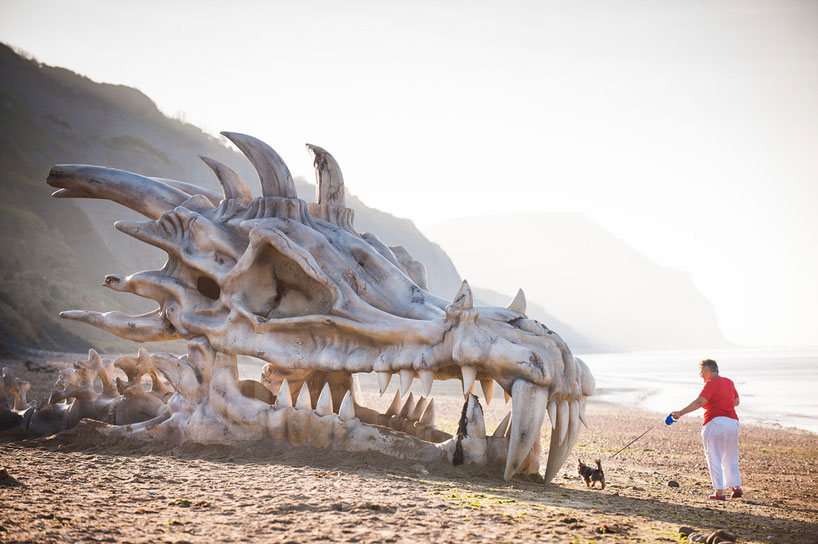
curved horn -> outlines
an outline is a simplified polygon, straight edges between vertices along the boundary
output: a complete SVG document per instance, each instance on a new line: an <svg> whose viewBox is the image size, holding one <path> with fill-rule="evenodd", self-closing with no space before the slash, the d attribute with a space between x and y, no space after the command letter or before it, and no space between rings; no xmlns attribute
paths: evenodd
<svg viewBox="0 0 818 544"><path fill-rule="evenodd" d="M318 204L334 205L341 207L345 207L345 201L344 180L339 166L333 156L321 147L310 144L306 144L307 149L313 154L317 185L316 194L316 200Z"/></svg>
<svg viewBox="0 0 818 544"><path fill-rule="evenodd" d="M130 208L152 219L158 218L162 213L179 205L191 196L185 192L150 178L122 170L97 166L67 164L69 165L56 165L51 168L47 181L49 185L60 189L51 195L57 198L91 198L108 199Z"/></svg>
<svg viewBox="0 0 818 544"><path fill-rule="evenodd" d="M234 143L251 162L259 175L263 196L276 196L288 198L297 198L293 180L289 170L282 159L275 150L262 141L247 135L231 132L220 132Z"/></svg>
<svg viewBox="0 0 818 544"><path fill-rule="evenodd" d="M237 173L223 163L209 157L199 154L199 158L209 167L213 170L223 188L224 200L237 199L243 203L247 203L251 201L253 197L245 183Z"/></svg>
<svg viewBox="0 0 818 544"><path fill-rule="evenodd" d="M154 180L179 190L191 196L201 195L207 198L214 206L218 206L222 199L222 195L208 189L198 186L194 184L177 180L157 177L150 177Z"/></svg>
<svg viewBox="0 0 818 544"><path fill-rule="evenodd" d="M124 338L138 342L150 342L171 340L181 338L171 325L162 318L159 309L148 313L138 316L127 315L119 312L112 312L104 313L89 311L64 311L59 314L60 318L83 322Z"/></svg>

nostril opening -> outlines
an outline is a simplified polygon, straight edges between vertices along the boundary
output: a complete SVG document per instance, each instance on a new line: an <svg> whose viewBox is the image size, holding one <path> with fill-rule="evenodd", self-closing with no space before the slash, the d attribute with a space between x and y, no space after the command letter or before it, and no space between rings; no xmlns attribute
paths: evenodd
<svg viewBox="0 0 818 544"><path fill-rule="evenodd" d="M220 297L220 288L216 282L207 276L200 276L197 281L197 289L202 295L213 300L218 300Z"/></svg>

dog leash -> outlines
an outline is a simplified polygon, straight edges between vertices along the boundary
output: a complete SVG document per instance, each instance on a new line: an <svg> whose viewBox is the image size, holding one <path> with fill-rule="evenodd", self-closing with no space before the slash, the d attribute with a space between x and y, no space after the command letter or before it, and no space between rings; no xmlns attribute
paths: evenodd
<svg viewBox="0 0 818 544"><path fill-rule="evenodd" d="M610 459L611 459L626 449L631 445L644 436L649 432L655 428L659 424L655 424L629 443L624 447L611 456ZM665 425L670 425L677 421L669 414L664 421Z"/></svg>

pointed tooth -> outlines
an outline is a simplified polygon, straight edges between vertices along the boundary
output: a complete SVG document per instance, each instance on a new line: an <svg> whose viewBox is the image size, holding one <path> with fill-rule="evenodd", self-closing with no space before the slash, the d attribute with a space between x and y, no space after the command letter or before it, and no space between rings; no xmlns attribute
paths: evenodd
<svg viewBox="0 0 818 544"><path fill-rule="evenodd" d="M480 381L481 387L487 405L490 405L494 392L494 388L495 384L493 379L485 379Z"/></svg>
<svg viewBox="0 0 818 544"><path fill-rule="evenodd" d="M378 371L378 377L380 394L382 397L390 382L393 373L386 371Z"/></svg>
<svg viewBox="0 0 818 544"><path fill-rule="evenodd" d="M559 436L559 446L563 445L568 431L570 414L569 411L569 404L567 400L562 400L559 405L557 412L557 418L558 422L556 431Z"/></svg>
<svg viewBox="0 0 818 544"><path fill-rule="evenodd" d="M302 386L297 399L295 407L300 410L312 410L312 406L311 399L308 386L306 380Z"/></svg>
<svg viewBox="0 0 818 544"><path fill-rule="evenodd" d="M352 396L352 400L358 402L358 403L362 402L362 395L360 383L360 379L358 373L353 373L352 376L353 381Z"/></svg>
<svg viewBox="0 0 818 544"><path fill-rule="evenodd" d="M477 370L473 367L465 366L461 367L462 377L463 390L463 394L466 395L470 393L475 381Z"/></svg>
<svg viewBox="0 0 818 544"><path fill-rule="evenodd" d="M292 407L292 402L291 393L287 379L286 378L282 381L276 401L275 406L277 408L288 407Z"/></svg>
<svg viewBox="0 0 818 544"><path fill-rule="evenodd" d="M409 417L412 421L419 421L427 406L429 401L429 399L425 397L421 397L418 401Z"/></svg>
<svg viewBox="0 0 818 544"><path fill-rule="evenodd" d="M429 397L434 381L434 373L428 370L420 370L419 374L423 387L423 396Z"/></svg>
<svg viewBox="0 0 818 544"><path fill-rule="evenodd" d="M406 401L401 410L399 415L403 418L408 419L410 415L413 411L415 407L415 401L412 393L410 393Z"/></svg>
<svg viewBox="0 0 818 544"><path fill-rule="evenodd" d="M547 409L552 429L556 429L557 421L556 416L557 418L557 405L556 401L552 400L547 404Z"/></svg>
<svg viewBox="0 0 818 544"><path fill-rule="evenodd" d="M525 316L526 312L526 301L524 293L522 289L519 289L515 297L511 303L507 307L507 309L514 311Z"/></svg>
<svg viewBox="0 0 818 544"><path fill-rule="evenodd" d="M401 407L400 402L401 400L400 395L400 391L396 391L395 395L392 402L389 407L385 413L385 415L390 416L394 416L399 414Z"/></svg>
<svg viewBox="0 0 818 544"><path fill-rule="evenodd" d="M570 402L569 423L569 427L566 439L566 443L570 449L573 443L577 438L580 426L579 413L579 400L574 400Z"/></svg>
<svg viewBox="0 0 818 544"><path fill-rule="evenodd" d="M435 413L434 400L433 398L429 400L428 405L424 411L419 423L424 426L429 426L434 427L435 423Z"/></svg>
<svg viewBox="0 0 818 544"><path fill-rule="evenodd" d="M403 369L399 371L400 379L400 386L401 396L405 395L408 391L414 379L414 370L410 369Z"/></svg>
<svg viewBox="0 0 818 544"><path fill-rule="evenodd" d="M511 412L509 412L498 425L492 436L495 437L504 437L507 432L511 418Z"/></svg>
<svg viewBox="0 0 818 544"><path fill-rule="evenodd" d="M323 416L329 415L333 413L333 403L330 388L328 383L325 384L320 394L314 410L318 415Z"/></svg>
<svg viewBox="0 0 818 544"><path fill-rule="evenodd" d="M351 391L347 391L345 395L339 410L339 418L343 421L348 421L356 418L354 404L352 396Z"/></svg>
<svg viewBox="0 0 818 544"><path fill-rule="evenodd" d="M508 403L511 398L511 397L508 393L504 391L504 400L505 404L509 404Z"/></svg>
<svg viewBox="0 0 818 544"><path fill-rule="evenodd" d="M486 434L484 416L483 412L477 397L473 394L469 394L467 402L467 410L466 414L467 426L467 436L478 438L485 438Z"/></svg>
<svg viewBox="0 0 818 544"><path fill-rule="evenodd" d="M547 389L541 386L535 385L523 379L517 379L512 386L513 401L512 406L511 432L504 477L507 482L517 471L530 452L539 433L546 410L548 395Z"/></svg>
<svg viewBox="0 0 818 544"><path fill-rule="evenodd" d="M587 397L583 395L579 402L579 418L582 424L587 428L589 428L588 424L585 418L585 412Z"/></svg>

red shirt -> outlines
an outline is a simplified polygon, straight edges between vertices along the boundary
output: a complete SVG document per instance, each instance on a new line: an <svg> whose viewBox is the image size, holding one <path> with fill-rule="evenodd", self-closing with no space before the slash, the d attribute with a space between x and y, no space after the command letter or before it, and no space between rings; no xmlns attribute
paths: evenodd
<svg viewBox="0 0 818 544"><path fill-rule="evenodd" d="M730 379L723 377L715 377L706 382L699 396L708 400L704 406L704 424L706 424L715 417L723 416L738 420L735 410L735 400L739 397L734 385Z"/></svg>

